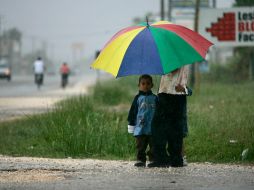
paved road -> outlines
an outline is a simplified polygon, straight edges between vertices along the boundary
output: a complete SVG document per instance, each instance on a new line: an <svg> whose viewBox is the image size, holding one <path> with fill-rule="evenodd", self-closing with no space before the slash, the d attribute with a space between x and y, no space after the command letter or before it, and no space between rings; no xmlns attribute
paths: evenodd
<svg viewBox="0 0 254 190"><path fill-rule="evenodd" d="M46 76L44 84L39 91L33 81L33 76L14 76L11 82L4 80L0 80L0 121L14 118L34 113L39 113L49 109L52 104L59 100L70 96L83 94L87 92L87 87L95 82L95 76L94 74L78 76L70 76L70 82L66 89L62 89L60 86L60 76Z"/></svg>
<svg viewBox="0 0 254 190"><path fill-rule="evenodd" d="M25 158L27 157L16 158L0 156L0 189L35 190L67 190L71 189L80 190L95 190L99 189L112 190L116 190L120 189L127 190L131 190L135 189L142 190L164 190L168 189L173 190L202 190L254 190L254 166L227 165L223 164L199 163L190 163L187 167L181 168L135 168L132 161L112 161L85 159L56 159L34 158Z"/></svg>

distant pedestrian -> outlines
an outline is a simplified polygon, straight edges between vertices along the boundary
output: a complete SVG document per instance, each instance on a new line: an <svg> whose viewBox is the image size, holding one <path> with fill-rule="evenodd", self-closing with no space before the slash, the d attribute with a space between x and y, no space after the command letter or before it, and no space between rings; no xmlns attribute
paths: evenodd
<svg viewBox="0 0 254 190"><path fill-rule="evenodd" d="M60 68L61 78L61 85L64 89L65 87L68 83L68 78L70 71L70 69L67 63L64 62L61 66Z"/></svg>
<svg viewBox="0 0 254 190"><path fill-rule="evenodd" d="M33 69L34 67L35 82L38 86L38 87L43 84L44 76L45 66L43 61L41 57L38 57L36 61L34 62Z"/></svg>
<svg viewBox="0 0 254 190"><path fill-rule="evenodd" d="M129 112L128 119L129 124L128 127L128 132L133 134L136 139L137 161L133 166L140 167L146 167L146 156L148 155L150 161L154 160L153 159L153 148L151 136L151 123L154 115L155 109L157 102L157 96L153 94L151 90L153 86L152 76L148 75L142 75L139 79L139 83L138 85L139 89L139 93L135 97L133 101ZM149 145L149 151L145 151Z"/></svg>
<svg viewBox="0 0 254 190"><path fill-rule="evenodd" d="M186 95L191 95L191 89L187 88L188 70L188 66L185 66L166 75L162 75L158 96L159 102L155 112L154 119L152 125L152 130L154 150L154 162L150 163L147 167L166 167L170 165L174 167L180 167L184 166L183 159L183 138L187 135L188 131L187 124L187 104Z"/></svg>

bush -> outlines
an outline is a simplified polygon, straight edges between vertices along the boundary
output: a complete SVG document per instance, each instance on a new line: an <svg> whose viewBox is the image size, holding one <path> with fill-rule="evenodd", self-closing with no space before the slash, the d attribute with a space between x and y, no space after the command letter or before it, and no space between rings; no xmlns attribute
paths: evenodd
<svg viewBox="0 0 254 190"><path fill-rule="evenodd" d="M220 64L212 63L210 65L210 72L205 74L203 74L203 79L214 82L220 82L235 83L242 82L250 79L249 74L250 76L249 70L250 62L254 60L251 60L251 55L246 54L248 55L246 57L242 56L245 54L242 54L238 53L237 55L231 58L228 62L224 64Z"/></svg>

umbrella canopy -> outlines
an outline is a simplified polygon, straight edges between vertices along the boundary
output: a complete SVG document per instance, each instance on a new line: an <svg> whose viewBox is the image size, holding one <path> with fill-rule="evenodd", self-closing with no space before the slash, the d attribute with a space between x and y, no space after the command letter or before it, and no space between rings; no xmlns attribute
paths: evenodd
<svg viewBox="0 0 254 190"><path fill-rule="evenodd" d="M150 25L148 23L143 23L136 26L129 27L122 30L115 34L102 50L98 57L91 66L96 69L100 69L110 73L115 77L119 77L131 75L150 74L155 74L162 75L168 73L187 64L190 64L204 60L209 47L213 44L197 33L185 27L164 21L160 21Z"/></svg>

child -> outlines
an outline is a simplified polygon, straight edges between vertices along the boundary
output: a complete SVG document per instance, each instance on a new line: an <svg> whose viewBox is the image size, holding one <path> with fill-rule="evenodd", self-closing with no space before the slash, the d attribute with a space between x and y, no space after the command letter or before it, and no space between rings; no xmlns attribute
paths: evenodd
<svg viewBox="0 0 254 190"><path fill-rule="evenodd" d="M137 157L137 161L134 165L134 166L139 167L145 167L146 165L146 151L148 144L150 149L147 153L148 156L150 161L154 160L153 159L153 153L152 149L153 149L151 141L151 124L155 110L155 109L157 102L157 96L152 93L151 88L153 87L153 83L152 78L150 75L144 75L140 76L139 81L138 88L139 86L139 92L135 97L132 104L129 112L128 119L129 124L128 127L128 131L133 134L136 139ZM133 131L131 130L131 126L135 127L134 128Z"/></svg>
<svg viewBox="0 0 254 190"><path fill-rule="evenodd" d="M153 141L154 157L154 161L147 166L150 167L166 167L170 165L173 167L180 167L184 166L183 160L182 147L183 143L183 139L187 132L187 120L186 103L187 105L186 95L191 95L191 90L187 88L188 70L188 66L185 66L166 75L162 75L159 91L158 97L159 101L153 121L152 128Z"/></svg>

